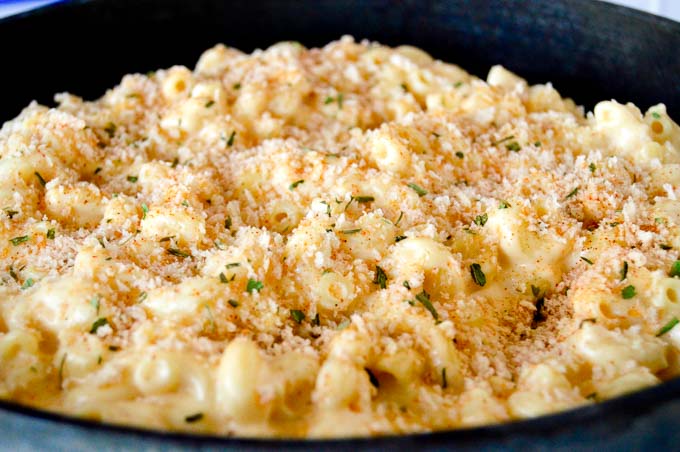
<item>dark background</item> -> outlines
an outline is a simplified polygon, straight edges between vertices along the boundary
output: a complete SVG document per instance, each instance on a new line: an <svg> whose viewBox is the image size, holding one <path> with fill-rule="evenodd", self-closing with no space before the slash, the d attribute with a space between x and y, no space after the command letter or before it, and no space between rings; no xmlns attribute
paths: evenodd
<svg viewBox="0 0 680 452"><path fill-rule="evenodd" d="M528 1L512 0L461 0L457 1L413 0L286 1L276 0L215 1L203 0L102 0L93 2L74 1L0 22L0 88L0 123L15 116L33 99L50 104L54 93L66 91L94 100L120 81L124 74L184 64L192 68L202 51L220 42L246 51L266 47L280 40L297 40L308 46L320 46L346 33L392 45L409 44L421 47L440 59L457 64L483 78L492 64L500 63L535 83L551 81L560 92L590 109L596 101L614 98L621 102L632 101L643 109L661 101L667 104L670 115L680 119L680 25L671 21L593 0Z"/></svg>

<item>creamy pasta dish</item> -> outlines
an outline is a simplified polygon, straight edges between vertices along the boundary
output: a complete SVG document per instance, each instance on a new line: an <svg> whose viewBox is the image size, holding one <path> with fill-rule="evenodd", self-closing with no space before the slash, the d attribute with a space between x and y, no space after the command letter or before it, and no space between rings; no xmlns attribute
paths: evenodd
<svg viewBox="0 0 680 452"><path fill-rule="evenodd" d="M680 182L680 129L660 103L643 113L632 104L603 101L587 113L548 84L534 86L500 66L492 67L485 81L410 46L393 48L345 37L316 50L289 41L247 54L220 44L204 53L193 70L181 66L124 77L120 84L92 103L70 94L57 94L55 109L33 103L0 129L0 398L69 415L147 428L257 437L344 437L429 431L505 422L587 405L659 383L680 374Z"/></svg>

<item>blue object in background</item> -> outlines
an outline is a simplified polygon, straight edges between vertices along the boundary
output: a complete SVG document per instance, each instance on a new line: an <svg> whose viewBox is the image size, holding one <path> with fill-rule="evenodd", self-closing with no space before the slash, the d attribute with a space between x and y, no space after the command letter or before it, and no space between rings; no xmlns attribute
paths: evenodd
<svg viewBox="0 0 680 452"><path fill-rule="evenodd" d="M5 17L23 12L43 6L61 1L62 0L0 0L0 18Z"/></svg>

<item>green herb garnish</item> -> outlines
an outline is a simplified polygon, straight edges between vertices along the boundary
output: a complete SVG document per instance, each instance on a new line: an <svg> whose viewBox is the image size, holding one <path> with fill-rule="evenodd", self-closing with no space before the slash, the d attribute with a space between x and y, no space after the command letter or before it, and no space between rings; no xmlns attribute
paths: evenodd
<svg viewBox="0 0 680 452"><path fill-rule="evenodd" d="M485 213L484 214L476 216L474 220L474 223L479 226L484 226L488 220L488 215L489 214Z"/></svg>
<svg viewBox="0 0 680 452"><path fill-rule="evenodd" d="M622 290L621 294L624 299L629 299L633 298L636 294L636 290L634 286L632 285L628 285Z"/></svg>
<svg viewBox="0 0 680 452"><path fill-rule="evenodd" d="M108 122L104 128L103 130L108 134L109 138L112 138L114 135L117 129L117 126L112 122Z"/></svg>
<svg viewBox="0 0 680 452"><path fill-rule="evenodd" d="M227 141L227 146L229 147L233 146L235 140L236 132L234 129L229 137Z"/></svg>
<svg viewBox="0 0 680 452"><path fill-rule="evenodd" d="M33 286L34 284L34 280L31 278L27 278L21 287L21 290L25 290Z"/></svg>
<svg viewBox="0 0 680 452"><path fill-rule="evenodd" d="M41 175L39 172L35 171L34 174L37 178L39 182L43 187L46 185L46 181L45 180Z"/></svg>
<svg viewBox="0 0 680 452"><path fill-rule="evenodd" d="M215 101L214 100L210 100L205 104L205 108L209 108L213 106L215 103Z"/></svg>
<svg viewBox="0 0 680 452"><path fill-rule="evenodd" d="M372 202L376 199L372 196L357 196L352 198L358 203L365 203Z"/></svg>
<svg viewBox="0 0 680 452"><path fill-rule="evenodd" d="M239 302L233 299L228 300L228 302L231 306L235 308L239 306Z"/></svg>
<svg viewBox="0 0 680 452"><path fill-rule="evenodd" d="M416 300L423 304L425 308L429 311L435 320L440 320L437 312L430 300L430 295L424 290L416 295Z"/></svg>
<svg viewBox="0 0 680 452"><path fill-rule="evenodd" d="M144 203L143 204L142 202L141 207L143 213L142 216L142 220L146 218L147 214L149 211L149 210L148 206Z"/></svg>
<svg viewBox="0 0 680 452"><path fill-rule="evenodd" d="M577 194L580 188L578 186L572 190L564 199L565 200L571 198Z"/></svg>
<svg viewBox="0 0 680 452"><path fill-rule="evenodd" d="M168 248L167 251L170 254L177 257L186 258L190 257L190 254L186 252L180 250L176 248Z"/></svg>
<svg viewBox="0 0 680 452"><path fill-rule="evenodd" d="M661 328L655 336L659 337L665 334L675 327L680 321L676 318L678 317L673 317L670 321Z"/></svg>
<svg viewBox="0 0 680 452"><path fill-rule="evenodd" d="M128 181L132 183L136 183L138 180L138 176L136 176L128 175L127 178Z"/></svg>
<svg viewBox="0 0 680 452"><path fill-rule="evenodd" d="M48 228L46 235L47 239L54 240L55 238L56 232L54 228L50 228L49 230Z"/></svg>
<svg viewBox="0 0 680 452"><path fill-rule="evenodd" d="M470 265L470 270L473 281L478 285L482 287L486 284L486 279L485 275L482 270L480 265L478 263L474 263Z"/></svg>
<svg viewBox="0 0 680 452"><path fill-rule="evenodd" d="M596 165L594 163L590 163L589 165L589 169L591 173L594 173L596 170Z"/></svg>
<svg viewBox="0 0 680 452"><path fill-rule="evenodd" d="M404 235L400 235L395 237L395 243L399 242L400 241L404 240L408 237Z"/></svg>
<svg viewBox="0 0 680 452"><path fill-rule="evenodd" d="M386 274L384 270L380 266L376 266L375 275L373 280L373 284L378 284L381 289L385 289L386 288L387 280L388 279Z"/></svg>
<svg viewBox="0 0 680 452"><path fill-rule="evenodd" d="M92 325L92 326L90 330L90 334L96 334L98 329L103 326L108 325L108 321L107 319L102 317L103 318L98 318Z"/></svg>
<svg viewBox="0 0 680 452"><path fill-rule="evenodd" d="M442 368L441 374L442 380L442 388L445 389L448 387L447 377L446 368Z"/></svg>
<svg viewBox="0 0 680 452"><path fill-rule="evenodd" d="M232 262L234 263L229 263L225 265L226 269L234 268L235 267L239 267L241 264L237 262Z"/></svg>
<svg viewBox="0 0 680 452"><path fill-rule="evenodd" d="M99 296L94 296L90 301L91 306L95 309L97 315L99 314L100 306L100 300Z"/></svg>
<svg viewBox="0 0 680 452"><path fill-rule="evenodd" d="M593 262L589 259L585 257L582 256L579 258L590 265L593 265Z"/></svg>
<svg viewBox="0 0 680 452"><path fill-rule="evenodd" d="M27 235L23 236L21 236L15 237L9 240L12 244L12 245L17 246L29 240L29 236Z"/></svg>
<svg viewBox="0 0 680 452"><path fill-rule="evenodd" d="M656 112L652 112L651 115L656 119L660 119L661 117L661 115L660 114Z"/></svg>
<svg viewBox="0 0 680 452"><path fill-rule="evenodd" d="M672 248L672 246L667 244L661 244L659 245L662 250L671 250Z"/></svg>
<svg viewBox="0 0 680 452"><path fill-rule="evenodd" d="M290 310L291 317L293 320L299 324L305 319L305 315L302 311L293 309L295 310Z"/></svg>
<svg viewBox="0 0 680 452"><path fill-rule="evenodd" d="M460 151L456 152L455 154L459 159L463 159L464 157L464 153Z"/></svg>
<svg viewBox="0 0 680 452"><path fill-rule="evenodd" d="M412 189L421 197L427 194L427 191L422 188L416 184L414 183L411 183L407 184L407 186Z"/></svg>
<svg viewBox="0 0 680 452"><path fill-rule="evenodd" d="M673 277L677 277L680 276L680 260L676 260L672 265L669 274L669 276Z"/></svg>
<svg viewBox="0 0 680 452"><path fill-rule="evenodd" d="M189 423L193 423L199 421L204 417L203 413L200 413L200 412L185 417L185 422Z"/></svg>
<svg viewBox="0 0 680 452"><path fill-rule="evenodd" d="M228 284L229 282L229 281L224 273L220 272L219 274L219 278L221 282L221 283Z"/></svg>
<svg viewBox="0 0 680 452"><path fill-rule="evenodd" d="M620 281L622 281L626 279L629 267L627 261L624 261L623 264L621 271Z"/></svg>
<svg viewBox="0 0 680 452"><path fill-rule="evenodd" d="M506 201L505 200L501 200L499 204L498 210L499 209L506 209L512 206Z"/></svg>
<svg viewBox="0 0 680 452"><path fill-rule="evenodd" d="M247 284L247 292L251 293L251 295L253 291L257 291L258 292L263 289L264 285L262 282L255 280L249 278Z"/></svg>
<svg viewBox="0 0 680 452"><path fill-rule="evenodd" d="M302 178L301 180L298 180L290 184L289 188L290 190L294 190L296 187L305 182Z"/></svg>
<svg viewBox="0 0 680 452"><path fill-rule="evenodd" d="M349 235L357 233L361 231L362 229L360 228L355 229L341 230L340 233L347 235Z"/></svg>
<svg viewBox="0 0 680 452"><path fill-rule="evenodd" d="M513 142L507 144L506 147L506 148L508 151L517 152L521 150L521 147L517 141L513 141Z"/></svg>

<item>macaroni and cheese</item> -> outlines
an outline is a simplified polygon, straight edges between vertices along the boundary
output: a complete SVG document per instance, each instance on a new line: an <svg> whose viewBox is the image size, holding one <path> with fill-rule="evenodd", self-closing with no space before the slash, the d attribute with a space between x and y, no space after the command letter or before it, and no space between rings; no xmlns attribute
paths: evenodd
<svg viewBox="0 0 680 452"><path fill-rule="evenodd" d="M680 373L680 260L680 129L660 103L643 113L635 105L603 100L588 114L548 84L533 86L501 66L492 67L485 81L410 46L392 48L347 37L316 50L289 41L247 54L220 44L204 53L193 70L183 67L125 76L120 84L92 103L70 94L57 94L55 109L33 103L0 129L0 398L80 417L150 428L242 436L334 437L429 431L504 422L586 405L656 384Z"/></svg>

